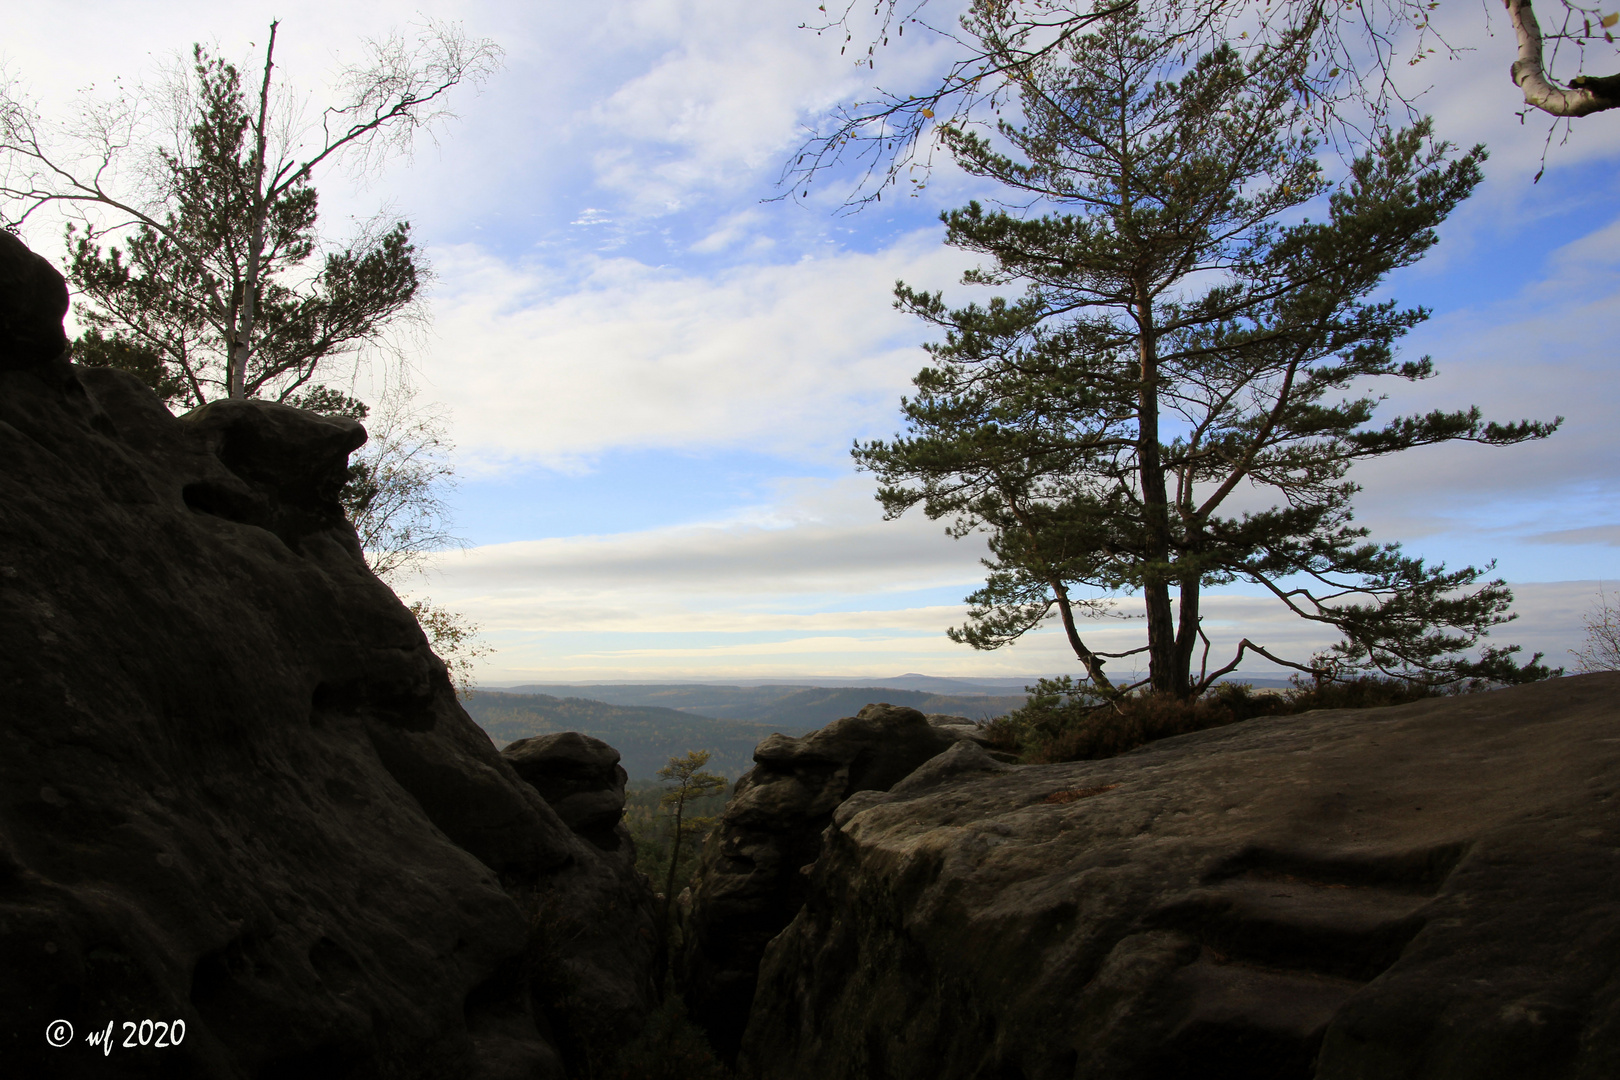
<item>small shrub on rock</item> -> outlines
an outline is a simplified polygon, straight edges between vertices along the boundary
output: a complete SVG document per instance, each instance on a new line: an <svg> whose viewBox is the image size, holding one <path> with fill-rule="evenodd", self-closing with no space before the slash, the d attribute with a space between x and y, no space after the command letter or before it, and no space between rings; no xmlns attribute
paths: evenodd
<svg viewBox="0 0 1620 1080"><path fill-rule="evenodd" d="M1188 700L1147 692L1109 699L1067 677L1038 680L1025 706L983 726L993 748L1019 754L1025 763L1041 764L1112 757L1153 741L1263 716L1288 715L1324 708L1369 708L1401 704L1454 691L1395 679L1367 677L1317 684L1296 680L1292 688L1279 692L1258 690L1243 682L1221 683L1198 698Z"/></svg>

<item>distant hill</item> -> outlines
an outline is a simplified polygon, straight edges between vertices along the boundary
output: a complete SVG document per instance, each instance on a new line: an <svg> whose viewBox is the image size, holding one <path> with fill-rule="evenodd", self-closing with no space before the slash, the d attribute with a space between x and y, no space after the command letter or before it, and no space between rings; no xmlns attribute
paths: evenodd
<svg viewBox="0 0 1620 1080"><path fill-rule="evenodd" d="M580 698L626 706L658 706L723 719L753 719L769 706L792 692L813 688L806 685L778 684L755 686L704 684L591 684L569 685L534 684L492 689L496 692L512 694L535 694Z"/></svg>
<svg viewBox="0 0 1620 1080"><path fill-rule="evenodd" d="M702 716L663 707L625 706L578 698L562 698L548 695L482 691L463 701L468 712L500 747L522 738L559 731L575 731L602 739L618 749L630 780L651 780L669 758L694 750L709 750L712 756L707 769L734 780L753 765L752 754L757 743L777 729L787 734L801 734L810 729L792 725L771 726Z"/></svg>
<svg viewBox="0 0 1620 1080"><path fill-rule="evenodd" d="M1026 697L1003 689L994 695L959 690L946 694L932 688L908 689L883 684L829 687L782 683L747 686L715 684L601 684L559 685L539 684L500 688L486 692L574 697L624 706L657 706L717 718L816 729L838 718L855 714L865 704L880 702L913 707L925 712L962 715L976 720L996 717L1023 705ZM953 680L929 679L929 683L948 684Z"/></svg>
<svg viewBox="0 0 1620 1080"><path fill-rule="evenodd" d="M878 702L914 708L925 713L946 713L978 720L992 719L1026 704L1026 695L1010 696L946 695L887 687L856 687L852 688L811 688L790 693L780 698L763 711L747 718L762 724L778 726L795 725L815 729L842 717L853 715L867 704Z"/></svg>
<svg viewBox="0 0 1620 1080"><path fill-rule="evenodd" d="M600 738L618 749L631 780L650 780L670 757L701 748L711 751L710 770L734 780L752 766L752 753L757 743L774 731L797 736L857 712L867 704L881 702L982 720L999 716L1024 704L1024 696L943 695L891 687L809 687L780 684L748 687L697 684L546 686L546 692L528 692L537 686L479 691L464 702L469 713L500 746L529 736L569 730Z"/></svg>

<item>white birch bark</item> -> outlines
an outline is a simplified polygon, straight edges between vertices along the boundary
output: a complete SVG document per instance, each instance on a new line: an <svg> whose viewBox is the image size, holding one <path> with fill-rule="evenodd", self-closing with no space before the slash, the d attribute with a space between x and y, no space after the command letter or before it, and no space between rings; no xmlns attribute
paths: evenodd
<svg viewBox="0 0 1620 1080"><path fill-rule="evenodd" d="M1523 93L1527 105L1557 117L1578 117L1620 106L1620 77L1595 78L1583 76L1575 79L1569 87L1561 86L1550 78L1545 68L1543 35L1530 0L1504 0L1518 40L1518 57L1511 67L1511 77Z"/></svg>

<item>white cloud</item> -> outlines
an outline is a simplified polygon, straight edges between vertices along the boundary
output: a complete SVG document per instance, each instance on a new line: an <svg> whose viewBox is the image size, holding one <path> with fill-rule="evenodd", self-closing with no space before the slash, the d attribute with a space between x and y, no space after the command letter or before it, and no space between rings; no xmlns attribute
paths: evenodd
<svg viewBox="0 0 1620 1080"><path fill-rule="evenodd" d="M1074 658L1056 627L1036 631L1014 646L986 654L949 642L943 630L965 620L966 606L955 600L982 584L981 543L951 540L919 514L881 523L860 477L845 482L800 486L775 505L705 525L484 547L440 557L435 575L418 590L480 622L498 649L483 676L490 680L614 678L733 678L825 674L877 677L907 671L969 676L1025 676L1075 671ZM1215 591L1202 601L1212 669L1227 662L1244 636L1285 657L1302 660L1333 643L1333 634L1295 617L1270 597ZM1581 640L1580 619L1596 592L1590 581L1514 585L1521 620L1498 630L1491 640L1543 651L1555 665ZM1116 617L1083 621L1081 633L1094 649L1119 653L1143 644L1142 620ZM1123 597L1115 615L1133 616L1140 600ZM1271 665L1251 657L1243 671L1275 674ZM1128 673L1135 662L1122 659L1113 666Z"/></svg>
<svg viewBox="0 0 1620 1080"><path fill-rule="evenodd" d="M691 246L691 251L703 254L717 253L733 246L746 238L753 237L755 242L751 246L755 251L760 250L760 241L764 241L766 247L772 246L768 237L758 235L757 231L765 220L765 215L758 208L749 208L724 219L703 238Z"/></svg>
<svg viewBox="0 0 1620 1080"><path fill-rule="evenodd" d="M458 441L470 456L487 459L522 458L558 465L613 448L746 446L771 452L816 456L844 453L851 433L877 426L891 429L897 399L923 361L918 325L890 309L887 298L897 276L927 283L955 278L962 259L922 232L874 255L839 253L795 263L738 267L707 278L660 270L630 259L599 259L584 264L572 282L541 270L523 271L470 247L448 250L438 257L443 284L434 300L434 339L423 370L431 387L456 411Z"/></svg>
<svg viewBox="0 0 1620 1080"><path fill-rule="evenodd" d="M1505 449L1454 444L1408 452L1358 467L1353 475L1369 489L1359 502L1371 512L1429 517L1428 530L1445 529L1447 520L1482 507L1482 500L1534 498L1593 484L1613 499L1619 494L1613 418L1620 414L1620 381L1613 378L1613 359L1620 336L1620 278L1612 272L1617 256L1608 244L1620 237L1620 223L1616 221L1565 247L1553 255L1550 274L1527 283L1517 296L1492 304L1441 314L1413 334L1403 351L1410 356L1432 354L1441 374L1431 381L1395 389L1383 411L1387 415L1479 405L1487 419L1503 421L1565 419L1562 428L1547 440Z"/></svg>

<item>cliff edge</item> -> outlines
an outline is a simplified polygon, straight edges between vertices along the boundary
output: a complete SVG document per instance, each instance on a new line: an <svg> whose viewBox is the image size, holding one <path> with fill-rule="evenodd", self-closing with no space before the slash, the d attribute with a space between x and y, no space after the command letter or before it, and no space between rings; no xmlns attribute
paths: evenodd
<svg viewBox="0 0 1620 1080"><path fill-rule="evenodd" d="M131 375L69 365L61 323L68 299L60 275L9 234L0 233L0 1011L0 1058L8 1075L39 1077L560 1077L598 1041L629 1037L650 1009L653 913L626 837L596 821L583 837L519 776L458 705L445 671L405 606L369 572L336 500L350 452L366 438L359 425L258 401L218 401L177 419Z"/></svg>
<svg viewBox="0 0 1620 1080"><path fill-rule="evenodd" d="M837 807L805 882L803 908L764 950L740 1055L741 1074L780 1080L1083 1080L1266 1078L1270 1080L1592 1080L1620 1076L1620 674L1609 673L1366 711L1329 711L1258 720L1162 741L1110 760L1005 768L968 745L951 748L887 791L857 792Z"/></svg>

